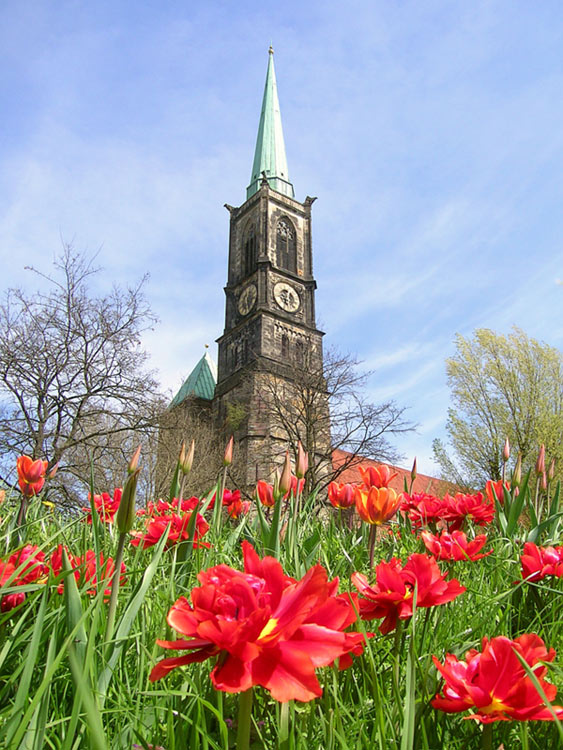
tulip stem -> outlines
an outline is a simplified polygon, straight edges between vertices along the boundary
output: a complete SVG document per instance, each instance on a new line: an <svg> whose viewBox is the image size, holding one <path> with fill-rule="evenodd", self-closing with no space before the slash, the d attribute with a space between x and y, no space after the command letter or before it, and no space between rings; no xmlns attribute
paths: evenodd
<svg viewBox="0 0 563 750"><path fill-rule="evenodd" d="M482 750L492 750L493 744L492 745L493 731L493 727L492 723L483 725L482 740Z"/></svg>
<svg viewBox="0 0 563 750"><path fill-rule="evenodd" d="M16 524L21 528L25 524L27 511L27 497L22 493L21 501ZM21 529L20 531L20 541L21 539Z"/></svg>
<svg viewBox="0 0 563 750"><path fill-rule="evenodd" d="M253 687L240 694L239 703L237 739L236 750L248 750L250 742L251 717L253 697Z"/></svg>
<svg viewBox="0 0 563 750"><path fill-rule="evenodd" d="M368 542L369 551L369 566L370 572L373 567L374 557L374 551L376 536L377 525L374 524L370 526L369 543Z"/></svg>
<svg viewBox="0 0 563 750"><path fill-rule="evenodd" d="M215 498L215 502L213 520L214 531L217 537L220 535L221 528L223 497L225 486L226 486L227 466L224 466L223 471L218 482Z"/></svg>
<svg viewBox="0 0 563 750"><path fill-rule="evenodd" d="M280 712L280 719L279 738L278 736L280 750L288 750L289 746L289 702L281 703Z"/></svg>
<svg viewBox="0 0 563 750"><path fill-rule="evenodd" d="M522 750L529 750L528 722L523 720L520 724L521 736L522 746Z"/></svg>
<svg viewBox="0 0 563 750"><path fill-rule="evenodd" d="M111 640L113 633L118 593L120 583L121 571L121 567L123 559L124 548L127 534L120 531L115 561L115 568L112 580L111 589L111 594L108 611L108 616L105 634L105 640L106 644Z"/></svg>
<svg viewBox="0 0 563 750"><path fill-rule="evenodd" d="M403 620L398 619L395 627L393 651L393 683L396 695L396 697L400 695L399 687L400 667L400 659L399 654L401 647L403 632Z"/></svg>

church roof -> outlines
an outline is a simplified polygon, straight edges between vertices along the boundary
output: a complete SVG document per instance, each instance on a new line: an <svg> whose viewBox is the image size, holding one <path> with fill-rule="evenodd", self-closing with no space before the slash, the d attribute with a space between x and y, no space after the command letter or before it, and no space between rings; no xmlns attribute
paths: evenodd
<svg viewBox="0 0 563 750"><path fill-rule="evenodd" d="M273 50L270 46L269 53L269 59L253 165L250 184L247 189L247 199L256 193L260 187L264 172L268 180L270 188L293 198L294 194L293 186L289 179L278 96L273 57Z"/></svg>
<svg viewBox="0 0 563 750"><path fill-rule="evenodd" d="M170 404L171 407L179 405L190 396L210 401L213 399L217 380L217 370L216 365L213 361L208 352L206 352L196 365Z"/></svg>

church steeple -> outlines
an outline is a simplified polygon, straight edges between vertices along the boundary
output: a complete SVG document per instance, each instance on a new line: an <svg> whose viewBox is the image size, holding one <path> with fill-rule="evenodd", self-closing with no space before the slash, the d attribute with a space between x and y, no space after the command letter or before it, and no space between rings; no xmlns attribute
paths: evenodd
<svg viewBox="0 0 563 750"><path fill-rule="evenodd" d="M269 59L254 159L250 184L247 189L247 200L259 190L264 172L271 189L293 198L294 194L293 186L289 179L275 74L273 58L273 50L270 45L269 52Z"/></svg>

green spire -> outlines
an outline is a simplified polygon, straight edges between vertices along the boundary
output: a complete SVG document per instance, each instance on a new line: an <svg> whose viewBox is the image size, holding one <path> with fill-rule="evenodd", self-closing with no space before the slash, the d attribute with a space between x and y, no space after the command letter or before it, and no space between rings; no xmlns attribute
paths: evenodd
<svg viewBox="0 0 563 750"><path fill-rule="evenodd" d="M216 366L207 351L194 368L172 401L170 407L176 406L180 404L190 396L210 401L213 399L217 378L217 373Z"/></svg>
<svg viewBox="0 0 563 750"><path fill-rule="evenodd" d="M273 58L273 50L270 45L269 52L269 59L259 127L250 184L247 189L247 200L258 191L263 177L262 172L266 174L270 188L293 198L294 194L293 186L289 180L278 97Z"/></svg>

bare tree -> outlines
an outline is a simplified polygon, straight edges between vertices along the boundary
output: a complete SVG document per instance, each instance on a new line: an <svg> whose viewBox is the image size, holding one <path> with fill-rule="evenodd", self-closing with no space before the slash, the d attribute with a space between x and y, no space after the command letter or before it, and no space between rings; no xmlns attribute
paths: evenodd
<svg viewBox="0 0 563 750"><path fill-rule="evenodd" d="M4 460L21 453L49 459L49 468L61 461L59 476L69 475L88 483L91 456L96 467L103 449L106 467L123 467L123 454L157 426L158 386L153 374L146 369L149 354L141 348L141 335L156 322L143 293L144 278L136 286L125 289L114 286L109 293L97 296L91 292L91 279L100 269L70 246L65 246L61 255L54 262L55 274L48 275L32 269L40 280L41 288L32 295L18 288L8 290L0 310L0 391L3 400L0 415L0 447Z"/></svg>
<svg viewBox="0 0 563 750"><path fill-rule="evenodd" d="M329 350L325 355L322 367L310 362L293 363L291 380L272 377L262 379L261 397L267 406L270 417L270 431L279 438L284 436L294 454L300 440L309 454L308 486L324 488L347 469L360 464L363 457L394 463L401 457L390 441L393 436L413 430L415 426L404 418L405 409L390 401L380 404L373 404L366 398L365 391L371 372L360 372L356 358ZM348 452L337 465L333 464L331 452L338 449Z"/></svg>

